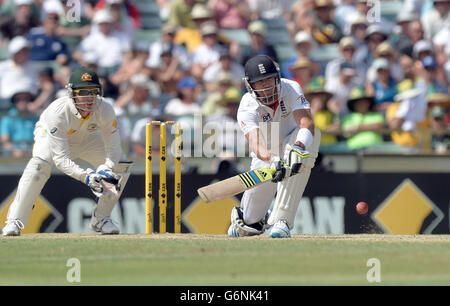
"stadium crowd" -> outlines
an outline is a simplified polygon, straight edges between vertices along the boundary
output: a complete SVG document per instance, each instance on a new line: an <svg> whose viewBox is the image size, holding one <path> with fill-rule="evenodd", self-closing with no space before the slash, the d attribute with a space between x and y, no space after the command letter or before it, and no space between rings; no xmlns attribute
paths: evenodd
<svg viewBox="0 0 450 306"><path fill-rule="evenodd" d="M229 130L222 145L228 150L235 150L234 129L238 130L236 115L240 99L246 91L242 81L245 61L256 54L267 54L279 63L282 77L298 81L310 103L316 126L323 131L321 152L351 152L355 151L411 153L420 152L450 154L450 0L369 1L365 0L161 0L0 0L0 144L0 153L5 156L22 156L31 154L34 126L41 112L55 99L66 94L64 87L72 70L79 66L87 66L97 71L103 85L103 96L114 106L125 151L138 156L144 156L145 124L148 120L173 120L193 124L193 118L202 118L202 124L217 123Z"/></svg>

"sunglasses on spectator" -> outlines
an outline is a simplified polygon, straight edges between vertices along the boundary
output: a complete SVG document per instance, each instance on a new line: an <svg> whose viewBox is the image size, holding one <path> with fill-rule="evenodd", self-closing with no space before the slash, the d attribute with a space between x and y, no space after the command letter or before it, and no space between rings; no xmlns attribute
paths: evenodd
<svg viewBox="0 0 450 306"><path fill-rule="evenodd" d="M376 43L381 43L386 39L380 38L369 38L369 42Z"/></svg>
<svg viewBox="0 0 450 306"><path fill-rule="evenodd" d="M78 96L92 96L99 95L100 93L100 89L98 88L93 88L91 89L74 89L73 92Z"/></svg>

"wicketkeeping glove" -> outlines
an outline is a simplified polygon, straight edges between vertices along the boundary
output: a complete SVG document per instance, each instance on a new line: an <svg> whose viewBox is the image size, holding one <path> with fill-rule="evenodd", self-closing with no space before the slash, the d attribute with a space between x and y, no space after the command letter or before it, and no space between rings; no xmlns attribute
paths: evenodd
<svg viewBox="0 0 450 306"><path fill-rule="evenodd" d="M271 159L270 164L270 168L274 168L277 170L276 171L271 181L275 183L283 181L291 175L291 170L289 166L290 165L285 164L278 156L273 156Z"/></svg>
<svg viewBox="0 0 450 306"><path fill-rule="evenodd" d="M116 174L108 167L104 165L102 165L97 168L97 174L99 174L103 180L109 183L114 185L118 185L120 178L120 176Z"/></svg>
<svg viewBox="0 0 450 306"><path fill-rule="evenodd" d="M299 172L302 164L303 164L304 160L310 157L310 156L309 152L305 150L301 147L300 146L294 145L289 153L289 155L288 164L292 172L292 174L295 174Z"/></svg>
<svg viewBox="0 0 450 306"><path fill-rule="evenodd" d="M89 168L87 170L86 168L85 179L85 184L89 186L92 191L95 195L101 194L103 191L103 187L100 183L102 179L101 175L97 173L93 170Z"/></svg>

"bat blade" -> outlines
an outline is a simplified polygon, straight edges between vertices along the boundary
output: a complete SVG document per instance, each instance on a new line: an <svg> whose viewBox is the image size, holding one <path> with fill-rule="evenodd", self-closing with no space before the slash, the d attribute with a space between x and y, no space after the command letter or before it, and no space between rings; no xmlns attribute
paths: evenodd
<svg viewBox="0 0 450 306"><path fill-rule="evenodd" d="M200 197L206 202L211 202L236 195L253 188L264 183L271 181L276 170L269 168L259 168L252 170L212 184L199 188L197 191Z"/></svg>

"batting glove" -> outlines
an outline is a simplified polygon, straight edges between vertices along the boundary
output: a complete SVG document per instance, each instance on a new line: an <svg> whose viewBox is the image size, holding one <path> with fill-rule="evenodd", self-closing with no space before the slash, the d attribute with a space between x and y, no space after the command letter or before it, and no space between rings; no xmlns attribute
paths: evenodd
<svg viewBox="0 0 450 306"><path fill-rule="evenodd" d="M270 164L270 168L274 168L277 170L276 171L271 181L275 183L281 182L283 181L291 175L291 169L288 164L287 166L278 156L273 156L271 159Z"/></svg>
<svg viewBox="0 0 450 306"><path fill-rule="evenodd" d="M289 157L288 162L290 168L292 172L292 174L295 174L299 172L302 164L303 164L304 160L310 157L310 156L309 152L305 150L301 147L297 145L294 145L289 153Z"/></svg>

